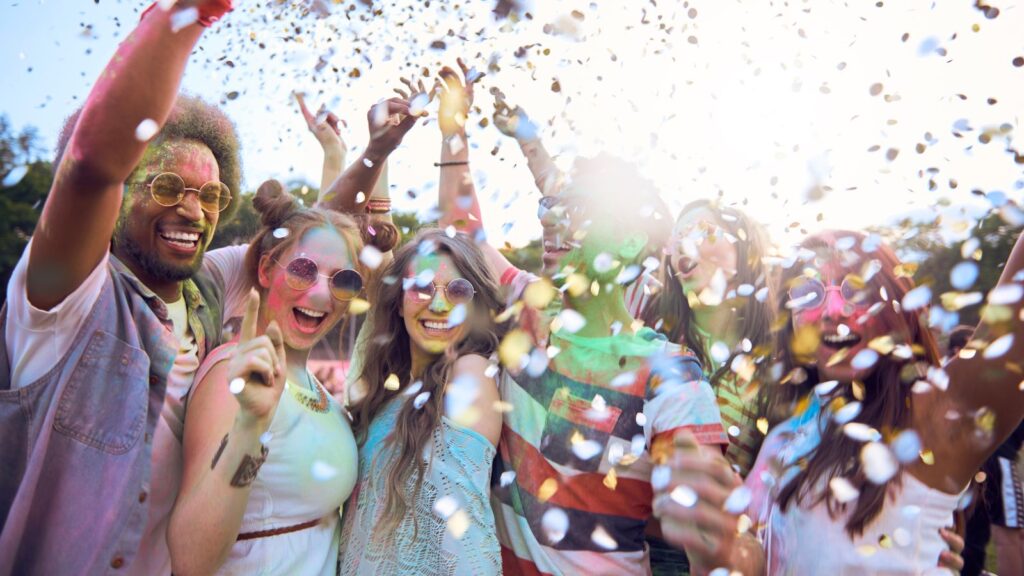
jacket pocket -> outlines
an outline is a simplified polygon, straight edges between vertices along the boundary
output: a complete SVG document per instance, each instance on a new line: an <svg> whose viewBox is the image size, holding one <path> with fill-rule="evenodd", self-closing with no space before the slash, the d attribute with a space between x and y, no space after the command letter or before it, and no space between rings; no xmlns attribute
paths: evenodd
<svg viewBox="0 0 1024 576"><path fill-rule="evenodd" d="M109 333L97 330L93 333L83 354L78 361L59 400L54 426L56 431L82 443L111 454L124 454L135 445L144 430L148 406L148 385L149 357L143 350L132 346Z"/></svg>

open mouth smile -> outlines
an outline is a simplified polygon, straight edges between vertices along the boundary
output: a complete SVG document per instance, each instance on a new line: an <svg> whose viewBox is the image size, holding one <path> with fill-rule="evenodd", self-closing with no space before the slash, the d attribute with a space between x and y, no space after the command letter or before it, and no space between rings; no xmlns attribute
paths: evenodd
<svg viewBox="0 0 1024 576"><path fill-rule="evenodd" d="M293 307L292 312L295 323L300 330L305 333L315 333L319 328L327 316L326 312L311 309L302 307Z"/></svg>

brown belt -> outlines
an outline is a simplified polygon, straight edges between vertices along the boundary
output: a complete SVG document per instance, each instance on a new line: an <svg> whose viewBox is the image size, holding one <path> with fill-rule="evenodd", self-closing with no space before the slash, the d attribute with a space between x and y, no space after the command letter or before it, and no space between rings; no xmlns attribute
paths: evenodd
<svg viewBox="0 0 1024 576"><path fill-rule="evenodd" d="M324 519L315 519L296 525L283 527L260 531L243 533L238 535L237 541L241 541L275 536L299 531L311 528L319 524Z"/></svg>

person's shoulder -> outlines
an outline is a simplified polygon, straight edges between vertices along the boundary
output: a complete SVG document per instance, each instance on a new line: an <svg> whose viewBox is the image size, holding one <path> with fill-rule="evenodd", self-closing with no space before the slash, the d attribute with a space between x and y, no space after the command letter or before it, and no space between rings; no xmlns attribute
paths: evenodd
<svg viewBox="0 0 1024 576"><path fill-rule="evenodd" d="M493 379L493 377L487 375L491 362L488 358L476 353L470 353L458 357L453 364L452 369L456 377L463 374L475 375L478 374L487 378Z"/></svg>

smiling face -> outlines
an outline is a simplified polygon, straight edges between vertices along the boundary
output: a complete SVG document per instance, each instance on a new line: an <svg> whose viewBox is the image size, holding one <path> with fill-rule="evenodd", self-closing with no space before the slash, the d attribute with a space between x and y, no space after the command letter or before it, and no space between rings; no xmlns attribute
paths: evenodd
<svg viewBox="0 0 1024 576"><path fill-rule="evenodd" d="M668 253L672 265L676 272L676 277L685 292L700 293L711 286L716 274L722 274L729 287L737 273L738 257L735 241L719 223L712 212L706 208L701 208L681 214L674 227Z"/></svg>
<svg viewBox="0 0 1024 576"><path fill-rule="evenodd" d="M176 206L162 206L154 200L147 185L159 174L167 172L178 174L185 181L185 187L199 189L205 183L219 180L219 170L215 157L208 147L196 141L172 140L147 150L146 156L127 184L127 190L114 235L114 251L136 274L146 284L154 287L180 281L190 277L200 268L206 248L212 240L219 214L203 212L195 192L188 192Z"/></svg>
<svg viewBox="0 0 1024 576"><path fill-rule="evenodd" d="M434 357L443 353L449 345L459 342L468 334L473 308L472 303L464 304L467 308L462 321L453 326L449 322L456 304L450 301L444 287L454 280L464 277L449 255L435 254L417 256L406 271L404 281L410 289L405 289L400 311L406 330L409 335L413 356L422 355ZM434 285L434 293L432 298L411 288L417 282L422 286Z"/></svg>
<svg viewBox="0 0 1024 576"><path fill-rule="evenodd" d="M264 290L262 318L266 323L275 319L281 328L285 345L293 350L307 350L326 335L348 311L348 303L334 298L330 288L331 276L340 270L354 268L354 261L349 246L337 231L329 227L318 227L310 230L296 243L279 254L277 262L265 255L260 264L259 283ZM295 258L307 258L316 264L318 275L315 282L307 289L295 289L289 282L287 267Z"/></svg>
<svg viewBox="0 0 1024 576"><path fill-rule="evenodd" d="M864 379L876 369L874 365L864 368L856 368L850 363L874 338L892 333L897 322L889 304L881 302L878 287L869 282L865 287L858 283L856 275L832 259L816 270L810 270L807 280L797 279L792 285L789 300L794 305L792 319L794 331L810 326L820 334L821 340L815 355L815 364L822 381L835 380L846 382Z"/></svg>

